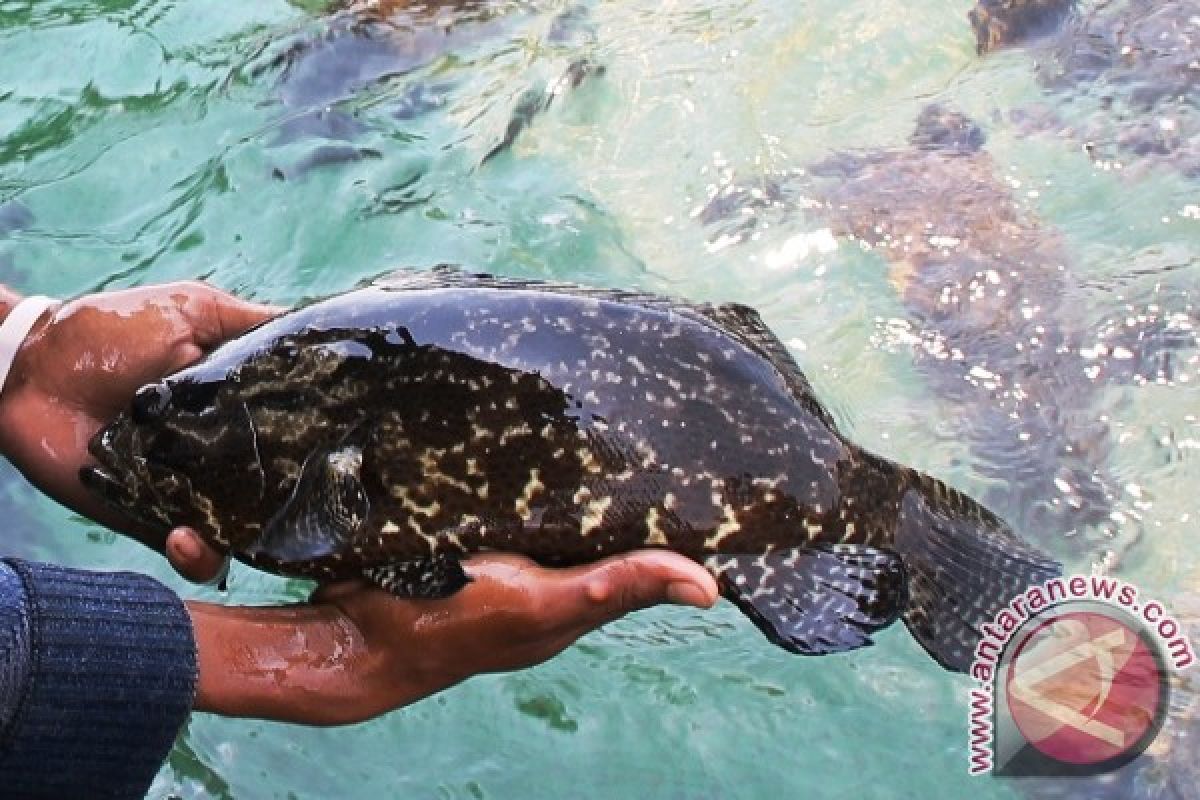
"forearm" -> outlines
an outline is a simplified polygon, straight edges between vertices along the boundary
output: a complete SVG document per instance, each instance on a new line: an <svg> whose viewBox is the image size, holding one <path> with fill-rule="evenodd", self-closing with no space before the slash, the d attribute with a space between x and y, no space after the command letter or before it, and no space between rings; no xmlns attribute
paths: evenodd
<svg viewBox="0 0 1200 800"><path fill-rule="evenodd" d="M431 673L421 669L419 657L411 659L405 672L385 671L379 654L373 656L363 635L348 618L332 605L312 604L281 607L236 608L195 602L188 603L196 638L199 673L195 710L237 717L252 717L316 725L353 724L422 698L454 683L448 672ZM394 639L414 638L415 631L395 630Z"/></svg>

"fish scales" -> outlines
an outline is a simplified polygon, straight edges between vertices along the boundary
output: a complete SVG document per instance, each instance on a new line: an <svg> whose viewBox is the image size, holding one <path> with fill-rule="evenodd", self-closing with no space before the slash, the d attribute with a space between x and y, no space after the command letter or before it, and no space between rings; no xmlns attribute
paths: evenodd
<svg viewBox="0 0 1200 800"><path fill-rule="evenodd" d="M389 528L380 555L414 559L439 550L515 549L551 563L575 563L618 552L650 536L648 517L657 510L667 545L696 558L719 550L709 543L732 507L737 517L775 522L728 532L724 547L752 551L792 542L802 518L818 525L842 494L833 474L821 465L850 458L849 450L824 424L807 413L793 416L786 386L745 345L727 340L706 321L673 311L528 291L442 289L400 294L384 289L367 289L308 310L287 323L296 330L334 332L340 329L388 330L401 319L412 343L381 340L357 347L333 343L302 359L290 344L240 369L251 417L261 443L290 436L303 452L330 436L339 439L358 418L339 415L347 400L379 414L380 433L363 450L364 463L378 465L379 497L371 506L370 530ZM340 368L339 389L303 401L322 420L301 440L275 408L275 395L291 386L320 384ZM608 502L598 533L579 535L586 509ZM809 442L808 449L746 447L746 442L782 443L794 437ZM229 366L215 358L198 381L219 380ZM451 536L463 515L491 521ZM580 331L590 324L607 345L598 352ZM266 501L282 505L292 484L285 480ZM372 391L361 387L382 365L384 374ZM695 357L696 352L720 352L707 365ZM581 508L574 498L582 492L591 499Z"/></svg>
<svg viewBox="0 0 1200 800"><path fill-rule="evenodd" d="M91 449L98 462L80 477L113 504L163 529L186 524L249 563L278 573L326 579L365 575L398 594L439 597L466 583L457 559L481 550L515 551L550 565L578 564L641 547L666 547L704 563L719 577L723 590L778 644L797 652L829 652L870 643L868 635L906 611L919 640L945 665L959 668L969 645L976 604L982 587L1015 585L1055 570L1053 564L1025 546L990 511L937 481L868 453L843 438L787 352L750 308L697 306L648 295L508 280L443 269L401 274L281 316L215 351L202 362L138 392L129 411L95 436ZM930 536L939 526L987 551L978 574L954 576L964 584L959 604L938 614L908 607L909 584L921 574L944 580L954 565L921 562L942 552Z"/></svg>

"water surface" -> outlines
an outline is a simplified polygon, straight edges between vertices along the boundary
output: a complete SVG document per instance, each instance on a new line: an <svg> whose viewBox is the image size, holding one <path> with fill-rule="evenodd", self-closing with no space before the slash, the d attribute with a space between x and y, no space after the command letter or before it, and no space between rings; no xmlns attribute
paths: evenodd
<svg viewBox="0 0 1200 800"><path fill-rule="evenodd" d="M920 110L934 101L968 113L986 134L993 178L1066 261L1062 325L1088 331L1131 317L1195 319L1200 229L1196 180L1162 160L1099 161L1066 132L1025 124L1012 111L1053 104L1066 121L1088 122L1104 112L1092 92L1049 96L1028 49L977 57L963 1L749 0L471 3L460 9L402 11L366 32L315 2L8 0L0 8L0 274L20 291L65 295L199 276L248 297L286 303L342 289L391 267L455 262L501 273L652 290L697 300L734 300L755 305L790 347L845 431L862 444L983 495L998 488L990 457L953 423L963 407L914 355L920 327L889 277L889 255L831 231L806 168L846 152L903 152ZM521 674L483 677L382 719L336 731L194 715L155 784L152 797L724 798L1101 796L1186 797L1195 787L1131 768L1116 790L1085 785L1029 786L966 777L964 679L939 671L899 625L866 651L822 659L795 658L771 646L727 603L708 613L660 608L595 632L554 662ZM1108 445L1103 461L1121 515L1080 537L1024 530L1078 570L1117 552L1114 571L1177 608L1199 615L1200 561L1194 542L1200 440L1194 351L1178 351L1169 377L1094 383L1075 413L1103 421ZM92 567L146 570L195 597L218 597L184 585L151 553L57 507L8 475L3 487L13 520L4 551ZM705 218L703 211L726 186L764 186L769 178L789 186L789 201L777 208L732 203L729 214L753 219L750 227ZM235 568L225 601L250 604L303 599L309 586ZM1179 763L1197 757L1184 710L1195 694L1182 689L1164 746ZM931 176L931 221L946 213L956 187ZM515 109L545 107L501 152ZM555 91L571 64L597 65L575 89ZM1187 125L1196 120L1187 103L1174 110Z"/></svg>

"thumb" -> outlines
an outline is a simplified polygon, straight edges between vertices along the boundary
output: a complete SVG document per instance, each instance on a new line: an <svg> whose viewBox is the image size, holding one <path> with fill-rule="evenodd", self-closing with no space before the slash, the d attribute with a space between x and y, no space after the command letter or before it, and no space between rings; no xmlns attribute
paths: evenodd
<svg viewBox="0 0 1200 800"><path fill-rule="evenodd" d="M196 531L190 528L180 527L171 531L166 538L165 553L172 566L184 577L196 583L207 583L216 581L222 578L228 570L229 562L228 556L219 552L207 544Z"/></svg>
<svg viewBox="0 0 1200 800"><path fill-rule="evenodd" d="M192 322L196 345L205 350L213 348L282 313L284 308L247 301L217 288L201 284L198 309L192 310Z"/></svg>

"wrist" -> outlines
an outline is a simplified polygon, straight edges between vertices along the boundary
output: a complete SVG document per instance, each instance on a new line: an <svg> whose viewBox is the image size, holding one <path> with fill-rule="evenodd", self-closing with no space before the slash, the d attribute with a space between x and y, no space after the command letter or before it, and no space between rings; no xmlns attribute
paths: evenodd
<svg viewBox="0 0 1200 800"><path fill-rule="evenodd" d="M0 324L6 319L11 311L25 296L5 286L0 285Z"/></svg>
<svg viewBox="0 0 1200 800"><path fill-rule="evenodd" d="M406 694L402 678L385 687L380 680L380 661L369 653L364 637L348 618L332 606L317 604L264 608L241 608L188 602L196 638L199 674L195 710L236 717L252 717L315 725L338 725L359 722L417 698Z"/></svg>
<svg viewBox="0 0 1200 800"><path fill-rule="evenodd" d="M54 298L38 295L23 297L0 286L0 397L13 392L5 390L25 382L31 372L31 352L35 350L62 303Z"/></svg>
<svg viewBox="0 0 1200 800"><path fill-rule="evenodd" d="M37 357L31 355L60 303L50 298L39 296L24 298L6 287L0 286L0 450L11 457L8 432L13 429L21 429L31 422L36 424L36 420L20 419L27 414L12 410L22 404L13 401L36 368L31 365L31 359L36 363Z"/></svg>

